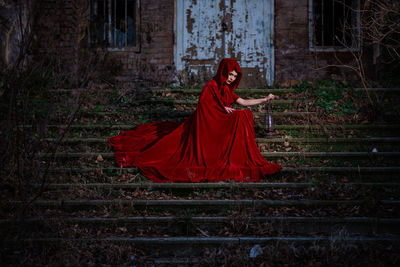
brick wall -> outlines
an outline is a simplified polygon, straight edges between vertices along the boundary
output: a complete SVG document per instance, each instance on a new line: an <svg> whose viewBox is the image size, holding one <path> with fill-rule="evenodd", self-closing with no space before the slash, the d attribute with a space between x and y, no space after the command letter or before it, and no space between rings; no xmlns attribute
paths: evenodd
<svg viewBox="0 0 400 267"><path fill-rule="evenodd" d="M174 12L174 0L141 0L141 8L140 12L141 20L141 48L139 53L131 52L112 52L112 54L119 58L124 65L125 73L141 80L158 81L168 82L172 81L174 72L173 60L173 34Z"/></svg>
<svg viewBox="0 0 400 267"><path fill-rule="evenodd" d="M35 55L40 58L46 55L52 56L53 60L56 59L60 68L70 72L75 73L78 71L79 51L79 26L82 14L82 7L86 3L82 0L44 0L38 2L35 26L35 40L36 42L34 48L36 53ZM76 77L76 75L71 76Z"/></svg>
<svg viewBox="0 0 400 267"><path fill-rule="evenodd" d="M334 62L334 54L325 52L314 53L309 50L308 17L308 0L275 0L275 82L282 83L289 80L307 80L328 78L332 73L342 76L346 76L343 69L335 67L316 69ZM110 51L112 56L123 64L124 74L128 80L141 80L161 82L169 82L173 80L175 71L174 62L173 26L174 18L174 0L141 0L141 7L140 14L141 18L140 27L141 36L140 40L141 44L140 52ZM77 21L87 18L88 22L88 14L82 12L88 4L88 0L44 0L41 24L41 29L38 33L38 40L42 49L61 51L60 56L64 55L74 62L78 61L79 49L87 49L88 39L82 39L82 24ZM338 56L345 58L350 56L342 52Z"/></svg>
<svg viewBox="0 0 400 267"><path fill-rule="evenodd" d="M124 51L110 51L110 56L123 64L123 74L128 79L134 80L138 79L143 80L168 82L173 79L173 33L174 11L174 0L141 0L140 20L140 29L141 33L140 40L140 52ZM61 61L64 54L65 58L65 64L68 65L70 70L76 71L77 62L83 50L88 48L89 37L82 38L89 25L84 23L84 21L89 22L89 17L88 8L89 0L44 0L38 24L38 50L57 53Z"/></svg>
<svg viewBox="0 0 400 267"><path fill-rule="evenodd" d="M332 64L336 64L333 52L313 52L309 50L308 0L275 0L275 38L274 42L275 46L275 81L279 83L284 83L290 80L303 80L324 79L329 78L332 74L352 78L355 74L344 69L336 67L320 68ZM335 54L345 62L351 60L350 54L343 52L338 52Z"/></svg>

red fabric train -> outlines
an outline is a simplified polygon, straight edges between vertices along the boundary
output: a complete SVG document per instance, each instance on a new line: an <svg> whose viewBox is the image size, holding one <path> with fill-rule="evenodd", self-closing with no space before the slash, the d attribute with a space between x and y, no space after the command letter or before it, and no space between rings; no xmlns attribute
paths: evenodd
<svg viewBox="0 0 400 267"><path fill-rule="evenodd" d="M248 110L237 110L228 114L224 106L230 107L239 97L233 92L239 85L242 75L239 65L234 59L223 59L214 78L206 84L202 91L195 111L180 125L169 121L140 124L136 129L122 132L119 136L109 137L109 142L114 150L117 163L120 167L137 166L145 176L156 182L213 182L225 180L231 180L241 182L255 182L280 170L281 166L277 164L267 162L260 153L255 140L255 135L252 112ZM236 80L229 85L225 83L228 77L228 73L234 70L238 73Z"/></svg>

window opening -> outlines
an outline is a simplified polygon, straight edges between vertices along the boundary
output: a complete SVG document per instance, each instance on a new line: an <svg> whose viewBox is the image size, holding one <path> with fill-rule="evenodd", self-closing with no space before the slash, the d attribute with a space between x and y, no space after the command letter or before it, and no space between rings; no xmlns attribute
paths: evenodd
<svg viewBox="0 0 400 267"><path fill-rule="evenodd" d="M92 0L90 8L91 25L90 30L90 42L91 46L100 46L117 49L128 48L138 49L139 45L138 33L139 29L139 0Z"/></svg>
<svg viewBox="0 0 400 267"><path fill-rule="evenodd" d="M359 39L360 23L359 12L360 0L310 0L310 48L318 50L337 50L358 49L359 45Z"/></svg>

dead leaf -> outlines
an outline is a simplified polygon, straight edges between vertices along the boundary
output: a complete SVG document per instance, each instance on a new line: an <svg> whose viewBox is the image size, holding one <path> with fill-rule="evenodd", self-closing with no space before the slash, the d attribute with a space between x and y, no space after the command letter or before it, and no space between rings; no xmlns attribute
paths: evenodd
<svg viewBox="0 0 400 267"><path fill-rule="evenodd" d="M138 188L134 191L133 196L136 197L139 195L139 192Z"/></svg>
<svg viewBox="0 0 400 267"><path fill-rule="evenodd" d="M285 141L284 144L285 147L289 147L290 145L288 141Z"/></svg>
<svg viewBox="0 0 400 267"><path fill-rule="evenodd" d="M104 160L101 154L98 155L96 160L99 162L105 161Z"/></svg>

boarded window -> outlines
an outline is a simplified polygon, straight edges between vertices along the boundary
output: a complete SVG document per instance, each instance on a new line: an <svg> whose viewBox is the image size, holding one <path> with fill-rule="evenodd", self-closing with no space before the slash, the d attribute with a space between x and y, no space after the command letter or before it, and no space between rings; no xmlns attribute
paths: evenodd
<svg viewBox="0 0 400 267"><path fill-rule="evenodd" d="M140 7L139 4L140 0L92 0L90 8L91 27L90 28L90 42L92 46L101 46L116 50L127 49L138 51L140 42L139 39L139 21L140 23L139 14Z"/></svg>
<svg viewBox="0 0 400 267"><path fill-rule="evenodd" d="M360 0L310 0L310 48L320 50L330 50L353 49L357 49L359 42L359 12Z"/></svg>

